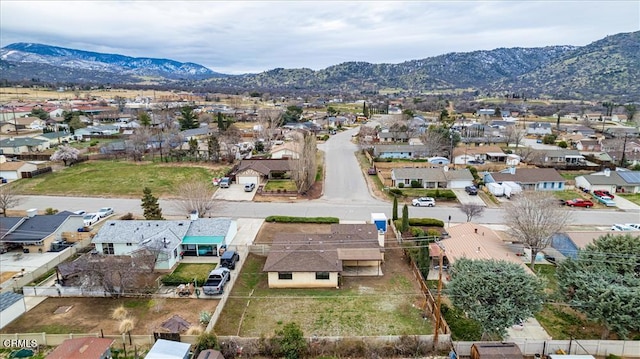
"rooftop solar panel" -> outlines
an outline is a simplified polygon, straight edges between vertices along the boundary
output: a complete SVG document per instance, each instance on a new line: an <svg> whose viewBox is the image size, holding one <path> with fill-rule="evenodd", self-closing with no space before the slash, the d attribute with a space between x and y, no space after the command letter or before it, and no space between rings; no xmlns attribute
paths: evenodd
<svg viewBox="0 0 640 359"><path fill-rule="evenodd" d="M640 183L640 171L619 171L618 173L620 177L624 180L629 183Z"/></svg>

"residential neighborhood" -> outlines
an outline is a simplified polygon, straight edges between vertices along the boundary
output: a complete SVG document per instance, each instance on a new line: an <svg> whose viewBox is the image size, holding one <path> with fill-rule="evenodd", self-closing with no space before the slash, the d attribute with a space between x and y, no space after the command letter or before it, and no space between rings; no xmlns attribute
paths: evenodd
<svg viewBox="0 0 640 359"><path fill-rule="evenodd" d="M640 241L640 166L637 139L624 130L634 125L618 118L606 120L607 129L570 118L561 126L529 110L526 121L517 110L482 108L467 114L452 109L444 122L437 112L406 113L406 99L359 99L336 115L323 112L324 104L292 98L281 100L287 106L253 105L251 97L239 96L230 102L195 100L190 96L173 94L161 104L151 97L127 98L121 109L108 99L3 104L0 167L4 203L0 220L2 254L1 335L25 338L32 332L46 332L37 344L55 347L46 357L115 357L114 352L145 347L146 357L183 357L209 332L228 345L206 348L227 359L239 346L252 356L261 354L253 338L272 335L282 323L293 323L315 340L374 337L401 343L408 334L436 352L470 356L472 346L487 337L521 344L523 355L567 351L575 336L550 324L557 320L567 328L589 327L589 334L580 341L602 345L638 335L640 328L630 322L611 329L590 313L567 308L573 299L565 295L565 309L543 296L563 283L555 270L613 237ZM452 293L466 280L455 270L471 263L505 265L505 278L517 272L527 280L553 281L555 287L530 291L535 295L497 330L481 320ZM546 221L562 220L555 231L536 242L526 238L509 217L520 209L533 211ZM67 313L74 313L83 331L62 329L63 335L34 324L33 316L46 317L50 326L66 327ZM453 313L478 324L476 332L468 332ZM625 350L605 349L627 356L639 347L632 340ZM101 319L91 317L91 306L107 313ZM100 178L112 178L108 184L93 182ZM118 320L115 310L129 312Z"/></svg>

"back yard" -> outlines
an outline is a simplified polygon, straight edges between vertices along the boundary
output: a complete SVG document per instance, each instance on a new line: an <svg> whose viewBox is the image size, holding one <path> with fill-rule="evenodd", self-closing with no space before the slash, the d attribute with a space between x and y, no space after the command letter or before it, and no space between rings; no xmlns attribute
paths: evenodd
<svg viewBox="0 0 640 359"><path fill-rule="evenodd" d="M216 326L215 332L220 335L237 335L250 337L267 336L271 335L285 324L292 321L299 323L305 335L332 336L344 335L363 336L417 334L432 334L432 323L427 319L423 319L422 313L417 307L421 301L420 291L406 262L402 257L402 251L396 247L385 252L386 260L382 268L384 277L343 277L341 289L268 289L266 274L261 271L266 259L253 254L249 256L240 274L228 301Z"/></svg>
<svg viewBox="0 0 640 359"><path fill-rule="evenodd" d="M163 331L160 327L163 322L177 314L194 326L199 325L199 316L201 311L214 312L219 300L199 299L167 298L147 299L119 298L49 298L11 323L0 331L2 333L35 333L44 332L53 334L74 333L98 333L102 330L105 335L120 334L119 329L120 321L111 317L113 311L120 306L124 307L135 324L131 334L149 335L156 331ZM56 310L60 314L55 314Z"/></svg>

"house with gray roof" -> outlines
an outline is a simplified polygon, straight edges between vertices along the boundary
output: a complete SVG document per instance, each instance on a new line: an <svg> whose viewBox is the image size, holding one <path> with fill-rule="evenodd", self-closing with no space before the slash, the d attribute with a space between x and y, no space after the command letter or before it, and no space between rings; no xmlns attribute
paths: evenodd
<svg viewBox="0 0 640 359"><path fill-rule="evenodd" d="M50 148L49 142L48 140L26 137L10 137L8 138L4 138L0 140L0 154L23 154L36 152L40 152Z"/></svg>
<svg viewBox="0 0 640 359"><path fill-rule="evenodd" d="M23 295L9 291L0 293L0 330L6 326L26 312L26 306Z"/></svg>
<svg viewBox="0 0 640 359"><path fill-rule="evenodd" d="M604 190L613 193L640 193L640 171L613 171L605 169L604 171L594 173L587 175L579 176L575 178L576 186L590 191L599 190Z"/></svg>
<svg viewBox="0 0 640 359"><path fill-rule="evenodd" d="M165 270L173 268L184 256L217 256L221 248L231 242L237 233L237 225L234 220L223 218L193 218L189 220L111 220L106 222L94 237L92 242L99 253L113 255L131 255L143 250L147 250L158 255L155 269Z"/></svg>
<svg viewBox="0 0 640 359"><path fill-rule="evenodd" d="M473 176L468 169L450 169L446 167L438 168L397 168L393 169L391 174L392 186L397 187L401 184L405 187L411 187L412 182L419 182L422 188L444 188L455 189L464 188L473 184Z"/></svg>
<svg viewBox="0 0 640 359"><path fill-rule="evenodd" d="M26 217L7 217L0 220L1 232L0 243L6 247L13 246L21 246L22 248L31 252L46 252L51 250L51 246L54 241L63 241L63 232L77 232L78 228L84 227L83 216L67 211L63 211L53 215L39 215L30 211Z"/></svg>
<svg viewBox="0 0 640 359"><path fill-rule="evenodd" d="M527 126L527 134L532 135L543 135L541 136L552 134L552 127L551 123L543 122L534 122L536 123L532 123Z"/></svg>
<svg viewBox="0 0 640 359"><path fill-rule="evenodd" d="M384 234L379 233L375 224L364 224L350 225L334 224L331 229L331 233L325 234L279 233L274 239L263 269L268 275L269 288L339 288L338 280L339 276L382 276L381 266L383 259Z"/></svg>
<svg viewBox="0 0 640 359"><path fill-rule="evenodd" d="M415 158L424 158L429 156L427 146L423 145L374 145L374 157L386 158L410 159Z"/></svg>
<svg viewBox="0 0 640 359"><path fill-rule="evenodd" d="M34 137L37 139L45 140L49 142L49 146L55 146L59 144L65 144L73 140L73 135L69 132L47 132L49 133L44 133Z"/></svg>
<svg viewBox="0 0 640 359"><path fill-rule="evenodd" d="M529 163L542 166L546 166L561 167L569 165L572 166L577 166L586 165L585 158L578 150L568 149L559 149L557 150L541 150L532 152L527 161Z"/></svg>
<svg viewBox="0 0 640 359"><path fill-rule="evenodd" d="M515 182L521 186L523 190L548 191L560 191L565 189L566 181L554 168L518 168L513 167L499 172L488 173L484 173L484 183L491 183Z"/></svg>

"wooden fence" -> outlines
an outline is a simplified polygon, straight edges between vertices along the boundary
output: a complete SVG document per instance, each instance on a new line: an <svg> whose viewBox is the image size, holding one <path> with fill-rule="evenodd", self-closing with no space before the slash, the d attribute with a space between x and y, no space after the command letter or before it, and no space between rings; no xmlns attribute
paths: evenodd
<svg viewBox="0 0 640 359"><path fill-rule="evenodd" d="M508 340L517 344L525 356L534 356L538 354L542 357L549 354L554 354L560 351L573 355L591 355L603 357L607 356L611 354L628 358L640 358L640 341L619 340L536 340L518 338ZM453 342L454 349L459 357L470 357L471 346L475 342Z"/></svg>

